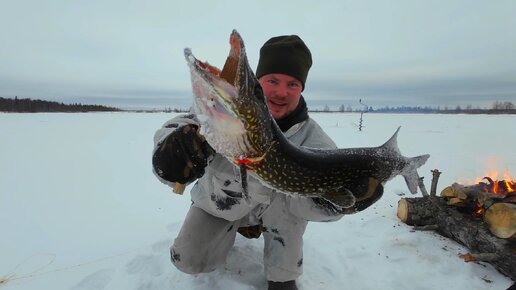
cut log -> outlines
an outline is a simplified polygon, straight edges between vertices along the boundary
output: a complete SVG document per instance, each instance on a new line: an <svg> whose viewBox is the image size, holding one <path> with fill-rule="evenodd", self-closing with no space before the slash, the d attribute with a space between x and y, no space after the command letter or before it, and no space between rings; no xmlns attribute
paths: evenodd
<svg viewBox="0 0 516 290"><path fill-rule="evenodd" d="M487 209L484 215L484 220L488 225L491 232L493 234L500 238L516 240L516 204L504 203L495 203Z"/></svg>
<svg viewBox="0 0 516 290"><path fill-rule="evenodd" d="M457 183L452 184L452 185L445 188L441 191L441 196L447 198L448 204L453 205L462 206L466 206L474 202L481 206L485 203L484 202L490 198L493 198L493 194L489 193L483 191L483 187L481 185L465 186L461 185Z"/></svg>
<svg viewBox="0 0 516 290"><path fill-rule="evenodd" d="M464 186L454 183L454 184L445 188L441 191L441 196L446 197L452 198L453 197L462 199L466 199L469 197L466 193L467 188Z"/></svg>
<svg viewBox="0 0 516 290"><path fill-rule="evenodd" d="M399 200L398 204L397 215L401 221L409 225L419 226L420 225L431 225L436 223L433 203L431 198L424 197L426 198L403 198Z"/></svg>
<svg viewBox="0 0 516 290"><path fill-rule="evenodd" d="M498 202L503 202L512 203L516 202L516 191L504 191L497 193L492 193L493 186L483 183L477 183L479 184L465 186L457 183L452 184L452 185L445 188L441 191L441 196L448 198L458 198L466 202L469 200L476 201L480 204L487 200L492 199ZM500 180L497 184L502 182Z"/></svg>
<svg viewBox="0 0 516 290"><path fill-rule="evenodd" d="M482 220L462 211L458 207L448 205L444 198L428 196L429 197L403 198L399 200L398 207L398 216L405 224L422 227L429 225L436 226L438 233L455 241L463 245L469 249L473 255L486 255L499 257L489 262L503 274L516 281L516 243L513 241L499 238L491 234L486 224Z"/></svg>

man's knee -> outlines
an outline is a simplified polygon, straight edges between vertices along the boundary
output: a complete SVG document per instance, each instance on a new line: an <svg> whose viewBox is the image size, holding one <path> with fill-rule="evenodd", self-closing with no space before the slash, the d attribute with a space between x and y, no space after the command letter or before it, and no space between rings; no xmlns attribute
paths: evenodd
<svg viewBox="0 0 516 290"><path fill-rule="evenodd" d="M206 260L201 257L196 257L195 255L183 254L172 246L170 249L171 259L172 264L179 270L185 273L190 274L195 274L212 272L217 268L212 265L209 265Z"/></svg>

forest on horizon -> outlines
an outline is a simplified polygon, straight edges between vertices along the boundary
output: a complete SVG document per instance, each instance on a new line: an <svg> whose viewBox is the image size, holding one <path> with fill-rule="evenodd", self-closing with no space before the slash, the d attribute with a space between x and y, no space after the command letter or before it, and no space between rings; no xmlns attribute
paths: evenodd
<svg viewBox="0 0 516 290"><path fill-rule="evenodd" d="M52 101L48 101L37 99L24 98L20 99L16 97L14 98L6 98L0 97L0 112L34 113L39 112L108 112L123 111L118 108L100 105L82 104L78 103L68 104Z"/></svg>
<svg viewBox="0 0 516 290"><path fill-rule="evenodd" d="M30 113L45 112L119 112L127 111L136 112L188 112L190 108L174 108L152 109L128 110L110 106L77 103L69 104L65 104L61 102L49 101L37 99L23 98L6 98L0 97L0 112ZM310 112L325 112L329 113L338 112L379 113L415 113L438 114L516 114L516 107L512 102L506 101L495 101L490 108L474 108L468 104L466 107L456 106L451 108L447 106L442 107L440 106L435 107L423 106L399 106L374 108L370 106L364 106L360 109L342 105L335 110L326 105L321 109L309 109Z"/></svg>

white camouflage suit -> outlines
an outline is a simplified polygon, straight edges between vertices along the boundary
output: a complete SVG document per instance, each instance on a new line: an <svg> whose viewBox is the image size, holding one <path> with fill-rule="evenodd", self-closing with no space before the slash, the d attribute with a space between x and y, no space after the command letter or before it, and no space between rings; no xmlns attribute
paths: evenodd
<svg viewBox="0 0 516 290"><path fill-rule="evenodd" d="M279 282L294 280L302 274L303 255L302 251L303 243L302 237L308 221L334 221L340 219L343 215L334 213L318 205L310 198L282 194L268 188L252 177L248 175L248 190L250 199L241 198L241 183L238 168L218 153L209 162L204 174L197 182L191 190L192 205L178 235L170 249L172 262L180 270L190 274L209 272L224 265L228 253L234 243L238 228L262 223L264 229L264 265L267 280ZM315 148L337 148L334 143L314 120L308 118L307 120L296 124L283 134L295 144ZM197 124L192 116L180 115L167 122L156 133L154 139L155 151L168 135L176 129L187 124ZM154 171L162 182L171 186L173 184L163 179Z"/></svg>

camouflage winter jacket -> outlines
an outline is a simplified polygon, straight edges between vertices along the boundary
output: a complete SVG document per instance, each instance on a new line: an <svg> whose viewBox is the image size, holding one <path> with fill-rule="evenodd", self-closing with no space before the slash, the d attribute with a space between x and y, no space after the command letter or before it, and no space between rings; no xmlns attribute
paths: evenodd
<svg viewBox="0 0 516 290"><path fill-rule="evenodd" d="M190 192L193 205L202 209L215 216L231 221L246 219L248 224L257 224L261 215L267 208L274 196L281 193L267 187L251 176L248 176L248 185L249 199L242 198L240 176L238 168L221 155L216 154L209 160L205 173L195 184ZM337 148L335 144L316 122L309 117L307 120L294 125L284 133L287 138L295 144L307 147L328 149ZM310 198L299 196L287 195L285 199L285 208L299 218L310 221L331 221L340 219L342 215L319 205ZM155 145L154 151L158 150L158 146L171 133L178 128L187 124L198 125L195 118L189 118L185 115L180 115L167 122L155 133L154 140ZM172 182L162 179L154 169L154 173L160 181L172 187Z"/></svg>

